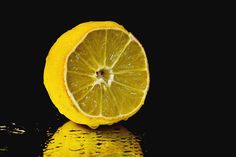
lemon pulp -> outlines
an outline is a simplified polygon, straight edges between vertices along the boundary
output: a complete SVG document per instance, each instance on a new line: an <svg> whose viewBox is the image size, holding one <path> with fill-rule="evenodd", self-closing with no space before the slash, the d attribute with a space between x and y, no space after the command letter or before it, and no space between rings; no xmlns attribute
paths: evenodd
<svg viewBox="0 0 236 157"><path fill-rule="evenodd" d="M130 34L118 29L104 29L100 28L99 30L94 30L88 33L84 38L68 56L65 73L65 80L67 87L68 93L72 98L77 109L89 116L107 117L106 118L121 116L129 113L139 106L147 89L148 83L148 75L147 64L145 59L146 57L141 46L135 38Z"/></svg>

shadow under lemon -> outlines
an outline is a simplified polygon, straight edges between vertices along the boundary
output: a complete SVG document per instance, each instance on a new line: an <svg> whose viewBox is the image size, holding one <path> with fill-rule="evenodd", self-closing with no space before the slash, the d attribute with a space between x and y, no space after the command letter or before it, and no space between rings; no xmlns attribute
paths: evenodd
<svg viewBox="0 0 236 157"><path fill-rule="evenodd" d="M70 121L65 123L62 127L58 128L54 135L50 138L46 147L44 150L43 155L44 157L48 156L52 157L65 156L63 157L70 156L97 156L110 157L129 156L133 157L133 156L137 157L144 156L140 144L140 140L123 126L117 125L108 126L96 129L96 130L91 129L85 126L80 125Z"/></svg>

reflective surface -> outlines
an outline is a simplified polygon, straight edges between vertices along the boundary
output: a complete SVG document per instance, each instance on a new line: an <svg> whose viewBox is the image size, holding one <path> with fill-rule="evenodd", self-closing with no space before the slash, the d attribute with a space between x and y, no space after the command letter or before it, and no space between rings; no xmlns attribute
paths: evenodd
<svg viewBox="0 0 236 157"><path fill-rule="evenodd" d="M144 140L142 136L130 128L128 129L121 123L110 126L102 126L95 130L89 128L85 126L76 124L64 118L61 118L56 121L52 121L47 123L37 123L23 124L15 122L0 122L0 156L26 156L45 157L49 156L53 157L80 156L103 156L110 157L125 156L136 157L145 156Z"/></svg>
<svg viewBox="0 0 236 157"><path fill-rule="evenodd" d="M76 124L70 121L59 128L56 132L48 141L46 148L44 149L43 156L49 156L53 157L64 156L107 156L116 157L123 156L138 157L143 156L141 147L139 143L139 139L124 127L120 125L108 126L94 130L84 126Z"/></svg>

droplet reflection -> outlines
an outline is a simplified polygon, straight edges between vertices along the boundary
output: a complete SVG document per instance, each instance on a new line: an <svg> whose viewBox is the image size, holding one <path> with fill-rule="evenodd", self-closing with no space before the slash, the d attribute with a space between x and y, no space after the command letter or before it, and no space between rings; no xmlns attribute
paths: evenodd
<svg viewBox="0 0 236 157"><path fill-rule="evenodd" d="M95 130L89 128L69 121L57 130L54 135L50 138L46 147L44 150L43 155L44 157L48 156L52 157L65 156L80 156L84 157L95 156L118 157L122 156L137 157L143 156L143 154L139 142L140 140L124 127L119 125L115 125L107 127L99 128Z"/></svg>

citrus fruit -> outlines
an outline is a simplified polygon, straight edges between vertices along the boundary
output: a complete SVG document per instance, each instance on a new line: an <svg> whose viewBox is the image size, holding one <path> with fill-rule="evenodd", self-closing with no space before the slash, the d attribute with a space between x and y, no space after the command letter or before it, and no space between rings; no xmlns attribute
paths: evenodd
<svg viewBox="0 0 236 157"><path fill-rule="evenodd" d="M119 125L115 125L108 127L99 128L95 130L75 123L70 120L57 130L53 136L49 139L43 152L44 157L50 156L51 157L69 156L74 157L74 156L89 157L119 157L123 156L136 157L142 157L143 153L140 144L140 140L128 130L126 128Z"/></svg>
<svg viewBox="0 0 236 157"><path fill-rule="evenodd" d="M122 26L117 23L110 21L101 21L99 22L87 22L80 24L61 35L51 48L46 59L44 71L44 84L52 101L59 111L72 121L81 124L85 124L96 129L99 125L112 124L121 120L126 120L137 112L144 103L149 86L149 76L148 63L144 49L136 38Z"/></svg>

